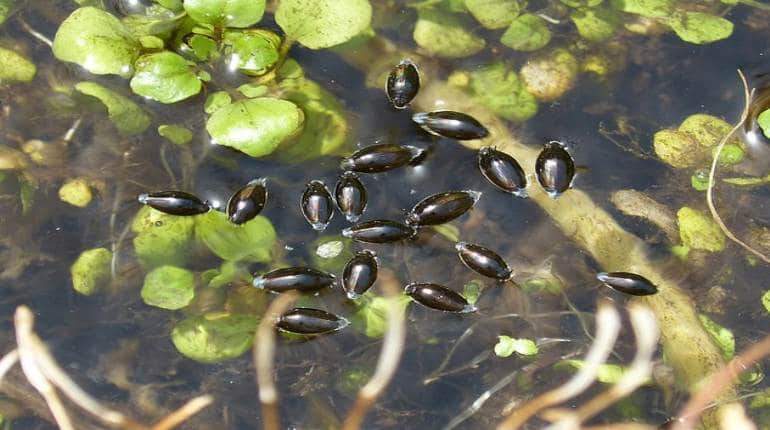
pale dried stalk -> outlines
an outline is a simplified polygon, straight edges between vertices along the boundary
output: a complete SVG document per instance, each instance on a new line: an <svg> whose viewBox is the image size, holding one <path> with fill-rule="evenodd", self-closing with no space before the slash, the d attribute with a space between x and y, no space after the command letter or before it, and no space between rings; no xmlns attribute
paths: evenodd
<svg viewBox="0 0 770 430"><path fill-rule="evenodd" d="M0 384L9 370L19 361L19 356L18 349L13 349L0 360Z"/></svg>
<svg viewBox="0 0 770 430"><path fill-rule="evenodd" d="M164 418L152 427L152 430L170 430L178 426L191 417L209 405L213 402L213 397L209 395L201 395L190 400L178 409Z"/></svg>
<svg viewBox="0 0 770 430"><path fill-rule="evenodd" d="M253 353L253 359L255 364L259 399L262 407L263 428L267 430L280 430L280 416L278 410L278 395L273 379L273 366L275 351L275 327L281 315L289 309L298 296L298 292L290 291L280 295L272 301L261 321L255 334Z"/></svg>
<svg viewBox="0 0 770 430"><path fill-rule="evenodd" d="M734 403L727 405L723 410L720 419L720 428L723 430L757 430L757 426L748 418L743 407L740 403Z"/></svg>
<svg viewBox="0 0 770 430"><path fill-rule="evenodd" d="M553 405L561 403L583 392L595 379L600 365L604 363L611 352L620 328L620 317L616 309L610 304L604 301L599 304L596 314L596 336L585 358L585 365L566 383L548 392L541 394L515 410L496 428L500 430L515 430L522 426L530 418L540 411Z"/></svg>
<svg viewBox="0 0 770 430"><path fill-rule="evenodd" d="M343 430L358 430L369 408L384 390L396 372L403 350L406 334L406 327L404 314L398 302L398 296L400 292L397 279L391 271L385 271L380 273L379 282L387 296L387 329L384 336L382 350L374 373L371 378L360 390L354 405L343 424Z"/></svg>

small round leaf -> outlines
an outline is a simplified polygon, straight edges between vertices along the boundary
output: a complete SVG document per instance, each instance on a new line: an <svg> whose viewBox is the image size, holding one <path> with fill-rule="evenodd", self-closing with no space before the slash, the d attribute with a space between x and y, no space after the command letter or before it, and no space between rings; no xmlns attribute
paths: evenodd
<svg viewBox="0 0 770 430"><path fill-rule="evenodd" d="M275 15L276 21L289 38L297 41L308 48L315 49L326 48L341 44L351 39L369 28L372 14L372 9L368 0L280 0Z"/></svg>
<svg viewBox="0 0 770 430"><path fill-rule="evenodd" d="M136 72L130 83L131 89L137 94L167 104L176 102L190 97L199 93L202 85L198 77L184 58L175 53L166 51L144 55L136 61Z"/></svg>
<svg viewBox="0 0 770 430"><path fill-rule="evenodd" d="M248 27L260 21L264 13L265 7L265 0L185 0L183 5L184 9L191 18L197 22L203 24L208 24L219 27L235 27L239 28Z"/></svg>
<svg viewBox="0 0 770 430"><path fill-rule="evenodd" d="M251 348L257 324L257 318L251 315L242 315L222 313L217 313L187 318L177 323L171 333L171 339L178 351L187 358L204 363L213 363L238 357Z"/></svg>
<svg viewBox="0 0 770 430"><path fill-rule="evenodd" d="M141 292L141 297L146 304L157 307L170 310L175 310L180 309L190 304L194 298L195 292L195 278L193 273L185 269L167 265L158 267L147 274Z"/></svg>

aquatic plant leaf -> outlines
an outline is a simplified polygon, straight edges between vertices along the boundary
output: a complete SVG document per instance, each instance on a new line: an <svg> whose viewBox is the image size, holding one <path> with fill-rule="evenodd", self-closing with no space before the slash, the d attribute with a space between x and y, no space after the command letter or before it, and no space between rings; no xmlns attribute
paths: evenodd
<svg viewBox="0 0 770 430"><path fill-rule="evenodd" d="M732 126L722 119L712 115L704 114L694 114L687 117L679 126L678 130L689 134L701 145L707 147L714 147L721 141L724 136L730 132ZM739 144L738 137L731 139L730 144Z"/></svg>
<svg viewBox="0 0 770 430"><path fill-rule="evenodd" d="M183 6L183 1L181 0L153 0L154 2L167 9L174 11L178 11L182 10Z"/></svg>
<svg viewBox="0 0 770 430"><path fill-rule="evenodd" d="M304 113L304 128L301 135L279 151L279 156L285 161L294 163L301 162L328 155L346 155L345 152L349 129L344 108L337 98L317 83L309 79L302 78L298 79L285 79L280 84L283 98L294 103L301 108Z"/></svg>
<svg viewBox="0 0 770 430"><path fill-rule="evenodd" d="M148 305L170 310L175 310L183 308L191 303L195 295L195 276L191 271L173 266L165 265L156 268L149 272L145 277L143 286L141 290L141 296L144 302Z"/></svg>
<svg viewBox="0 0 770 430"><path fill-rule="evenodd" d="M214 288L220 288L230 284L235 281L240 281L251 285L252 276L247 269L236 261L228 261L223 262L218 270L216 269L212 269L212 276L207 281L207 286Z"/></svg>
<svg viewBox="0 0 770 430"><path fill-rule="evenodd" d="M173 11L164 9L155 13L144 15L129 15L121 19L122 24L133 37L141 40L141 36L156 36L162 40L167 38L182 22L181 15L177 15Z"/></svg>
<svg viewBox="0 0 770 430"><path fill-rule="evenodd" d="M278 50L281 43L280 36L268 30L254 29L256 30L241 30L224 32L223 42L226 46L225 54L229 56L227 60L228 66L232 69L237 69L250 76L258 76L267 72L279 59L279 54Z"/></svg>
<svg viewBox="0 0 770 430"><path fill-rule="evenodd" d="M436 9L419 9L417 21L414 28L413 37L418 46L437 56L448 58L457 58L471 56L482 50L486 44L484 39L468 30L463 24L457 15L449 13Z"/></svg>
<svg viewBox="0 0 770 430"><path fill-rule="evenodd" d="M755 186L770 183L770 175L763 177L743 177L725 178L721 181L734 185L741 186Z"/></svg>
<svg viewBox="0 0 770 430"><path fill-rule="evenodd" d="M25 153L21 151L2 144L0 144L0 170L16 170L25 168L28 164L29 159Z"/></svg>
<svg viewBox="0 0 770 430"><path fill-rule="evenodd" d="M703 44L710 43L728 38L732 34L733 28L732 22L722 17L701 12L689 12L679 13L670 19L665 21L675 32L684 41L695 44Z"/></svg>
<svg viewBox="0 0 770 430"><path fill-rule="evenodd" d="M212 313L203 315L190 317L180 321L175 325L171 333L171 339L177 349L183 356L202 363L213 363L238 357L251 348L258 321L257 317L250 315L219 313Z"/></svg>
<svg viewBox="0 0 770 430"><path fill-rule="evenodd" d="M265 216L258 216L241 225L236 225L230 222L224 213L216 211L209 212L195 217L195 237L202 242L216 255L224 260L251 262L269 262L272 258L272 250L276 240L276 233L270 221Z"/></svg>
<svg viewBox="0 0 770 430"><path fill-rule="evenodd" d="M59 189L58 193L60 200L76 207L84 208L91 202L93 195L90 187L87 181L81 178L74 178L66 181Z"/></svg>
<svg viewBox="0 0 770 430"><path fill-rule="evenodd" d="M553 101L559 98L572 88L576 80L579 68L578 60L567 49L556 49L531 59L520 69L520 78L524 84L525 89L541 101Z"/></svg>
<svg viewBox="0 0 770 430"><path fill-rule="evenodd" d="M687 207L682 207L677 213L680 235L683 244L693 249L698 249L713 252L718 252L724 249L726 240L724 234L716 223L707 215L697 210Z"/></svg>
<svg viewBox="0 0 770 430"><path fill-rule="evenodd" d="M757 116L756 121L762 131L764 136L770 139L770 109L768 109L763 111Z"/></svg>
<svg viewBox="0 0 770 430"><path fill-rule="evenodd" d="M516 72L503 62L498 62L485 66L475 67L471 70L456 72L450 76L449 82L454 85L460 86L478 102L485 106L496 114L511 121L522 122L532 117L537 113L538 107L537 99L525 89L524 85Z"/></svg>
<svg viewBox="0 0 770 430"><path fill-rule="evenodd" d="M269 93L269 89L266 85L248 84L243 84L237 88L238 92L246 97L251 98L261 97Z"/></svg>
<svg viewBox="0 0 770 430"><path fill-rule="evenodd" d="M93 7L84 7L76 10L62 22L55 36L53 43L53 52L56 58L62 61L76 63L93 74L114 74L125 76L130 74L134 60L138 57L141 47L139 43L116 17L103 10Z"/></svg>
<svg viewBox="0 0 770 430"><path fill-rule="evenodd" d="M0 63L2 66L0 69L0 83L5 82L29 82L34 78L37 69L34 63L22 55L11 50L0 47Z"/></svg>
<svg viewBox="0 0 770 430"><path fill-rule="evenodd" d="M708 178L708 172L704 170L697 170L691 177L691 185L695 190L700 191L706 191L708 188L709 179Z"/></svg>
<svg viewBox="0 0 770 430"><path fill-rule="evenodd" d="M465 0L465 6L472 15L485 27L491 29L498 29L507 27L520 12L527 3L519 0Z"/></svg>
<svg viewBox="0 0 770 430"><path fill-rule="evenodd" d="M101 101L107 109L109 118L120 132L125 135L131 135L141 133L150 125L151 121L150 115L134 102L128 98L96 83L90 82L81 82L75 85L75 89L81 93L94 97Z"/></svg>
<svg viewBox="0 0 770 430"><path fill-rule="evenodd" d="M676 168L683 168L690 167L701 161L703 161L708 153L691 134L679 130L669 129L664 129L655 133L653 140L654 149L657 156L664 162Z"/></svg>
<svg viewBox="0 0 770 430"><path fill-rule="evenodd" d="M513 338L503 335L499 335L497 344L494 347L494 353L499 357L505 358L511 356L514 352L520 355L529 356L537 354L539 350L535 342L529 339L523 338L521 339Z"/></svg>
<svg viewBox="0 0 770 430"><path fill-rule="evenodd" d="M202 86L200 79L191 68L191 64L181 56L172 52L164 51L144 55L138 58L135 64L136 71L130 82L130 86L134 93L162 103L168 104L183 100L199 93Z"/></svg>
<svg viewBox="0 0 770 430"><path fill-rule="evenodd" d="M550 274L545 274L537 275L534 277L526 280L521 286L522 290L529 294L544 292L555 295L560 294L563 288L563 284L559 278Z"/></svg>
<svg viewBox="0 0 770 430"><path fill-rule="evenodd" d="M214 143L234 148L253 157L260 157L272 153L281 143L299 133L302 129L304 118L303 112L293 102L274 98L265 97L246 100L241 100L225 106L214 112L207 122L206 127Z"/></svg>
<svg viewBox="0 0 770 430"><path fill-rule="evenodd" d="M770 313L770 289L763 294L763 295L761 299L763 305L767 312Z"/></svg>
<svg viewBox="0 0 770 430"><path fill-rule="evenodd" d="M22 214L28 213L36 200L37 194L39 187L39 181L30 174L24 173L18 176L18 179L20 187L19 196L22 206Z"/></svg>
<svg viewBox="0 0 770 430"><path fill-rule="evenodd" d="M147 269L163 265L183 266L188 259L195 223L195 217L185 217L170 215L156 210L144 205L137 213L132 222L132 232L136 234L133 240L134 251L141 264Z"/></svg>
<svg viewBox="0 0 770 430"><path fill-rule="evenodd" d="M671 0L615 0L614 2L616 8L624 12L654 18L663 18L668 17L674 12L674 6Z"/></svg>
<svg viewBox="0 0 770 430"><path fill-rule="evenodd" d="M353 256L352 247L352 240L348 238L340 236L326 235L328 236L321 236L310 244L309 253L312 259L313 267L328 272L339 272Z"/></svg>
<svg viewBox="0 0 770 430"><path fill-rule="evenodd" d="M614 10L606 8L592 8L590 9L576 10L570 16L578 31L581 37L592 42L600 42L608 39L613 35L619 22L619 18Z"/></svg>
<svg viewBox="0 0 770 430"><path fill-rule="evenodd" d="M265 11L265 0L184 0L183 6L188 15L197 22L203 24L208 24L218 27L235 27L239 28L248 27L260 21Z"/></svg>
<svg viewBox="0 0 770 430"><path fill-rule="evenodd" d="M0 0L0 26L4 23L11 11L14 5L15 0Z"/></svg>
<svg viewBox="0 0 770 430"><path fill-rule="evenodd" d="M165 43L161 38L155 36L151 36L145 35L138 38L139 42L143 48L155 50L163 48Z"/></svg>
<svg viewBox="0 0 770 430"><path fill-rule="evenodd" d="M90 295L94 293L105 283L110 279L111 273L111 264L113 256L112 252L105 248L94 248L82 252L70 268L71 277L74 290L79 293L85 295Z"/></svg>
<svg viewBox="0 0 770 430"><path fill-rule="evenodd" d="M204 111L209 114L211 114L223 107L230 104L232 101L231 96L227 92L223 91L218 91L210 94L207 98L204 104Z"/></svg>
<svg viewBox="0 0 770 430"><path fill-rule="evenodd" d="M189 143L193 137L193 133L186 127L174 124L161 124L157 130L159 135L165 138L171 142L178 145L183 145Z"/></svg>
<svg viewBox="0 0 770 430"><path fill-rule="evenodd" d="M615 364L604 363L599 365L597 376L597 381L607 384L616 384L625 374L628 370L627 367ZM567 360L562 360L556 364L555 368L560 369L568 369L579 370L585 366L585 362L583 360L575 359L569 359ZM652 381L648 379L643 383L646 385L651 384Z"/></svg>
<svg viewBox="0 0 770 430"><path fill-rule="evenodd" d="M508 28L502 36L500 40L502 44L512 49L522 51L532 51L540 49L547 45L550 41L551 37L551 33L546 22L541 18L532 14L523 14L513 20Z"/></svg>
<svg viewBox="0 0 770 430"><path fill-rule="evenodd" d="M704 328L714 341L722 352L723 357L727 361L731 360L735 354L735 339L733 333L729 330L713 321L707 316L703 314L698 314L699 319Z"/></svg>
<svg viewBox="0 0 770 430"><path fill-rule="evenodd" d="M745 152L740 145L732 144L727 144L723 146L723 147L721 152L719 156L719 163L724 166L728 165L732 165L740 163L745 157ZM716 147L713 152L716 153Z"/></svg>
<svg viewBox="0 0 770 430"><path fill-rule="evenodd" d="M351 317L351 323L355 329L371 338L381 338L384 334L387 328L387 314L388 298L375 295L371 293L366 293L358 299L355 303L358 308L357 312ZM396 299L403 313L405 313L407 308L412 301L410 297L402 293Z"/></svg>
<svg viewBox="0 0 770 430"><path fill-rule="evenodd" d="M372 14L372 9L368 0L280 0L275 15L275 19L288 38L294 40L311 49L318 49L327 48L341 44L351 39L369 28Z"/></svg>
<svg viewBox="0 0 770 430"><path fill-rule="evenodd" d="M218 50L217 42L210 37L198 34L193 34L188 40L188 45L192 50L195 56L201 61L205 61L216 57Z"/></svg>

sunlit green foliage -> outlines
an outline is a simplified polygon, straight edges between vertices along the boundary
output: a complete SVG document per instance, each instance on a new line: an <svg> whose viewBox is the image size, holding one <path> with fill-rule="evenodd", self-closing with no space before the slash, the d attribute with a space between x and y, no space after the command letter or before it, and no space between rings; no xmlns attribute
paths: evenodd
<svg viewBox="0 0 770 430"><path fill-rule="evenodd" d="M733 333L729 330L713 321L707 316L703 314L699 314L698 316L704 328L721 350L725 360L731 360L735 354L735 339Z"/></svg>
<svg viewBox="0 0 770 430"><path fill-rule="evenodd" d="M513 338L503 335L499 335L497 344L494 347L494 353L499 357L505 358L511 356L514 352L520 355L527 356L535 355L540 351L537 345L533 340L524 338L522 339Z"/></svg>
<svg viewBox="0 0 770 430"><path fill-rule="evenodd" d="M713 252L718 252L724 250L726 239L724 234L716 223L712 220L710 216L699 211L688 207L683 207L677 213L677 217L682 243L688 247L694 249L698 249Z"/></svg>
<svg viewBox="0 0 770 430"><path fill-rule="evenodd" d="M358 309L351 319L351 323L354 328L369 337L374 338L379 338L383 336L387 327L387 307L390 299L381 296L377 296L371 293L367 293L360 297L355 303ZM412 299L403 293L394 299L404 314Z"/></svg>
<svg viewBox="0 0 770 430"><path fill-rule="evenodd" d="M547 24L543 19L538 16L531 14L524 14L514 19L506 31L501 38L501 43L513 49L523 51L533 51L544 47L551 41L551 33Z"/></svg>
<svg viewBox="0 0 770 430"><path fill-rule="evenodd" d="M189 143L193 137L193 133L187 128L183 126L172 124L163 124L158 127L158 134L173 143L179 145L183 145Z"/></svg>
<svg viewBox="0 0 770 430"><path fill-rule="evenodd" d="M190 253L190 247L195 224L195 217L179 217L166 214L146 206L140 209L132 221L132 232L136 235L133 240L134 251L141 264L149 269L162 265L184 266Z"/></svg>
<svg viewBox="0 0 770 430"><path fill-rule="evenodd" d="M190 97L200 92L202 86L201 81L192 68L192 64L179 55L168 51L142 55L135 63L136 71L130 82L131 89L137 94L162 103L173 103Z"/></svg>
<svg viewBox="0 0 770 430"><path fill-rule="evenodd" d="M414 27L413 38L418 45L432 54L440 57L455 58L471 56L482 50L487 45L484 39L468 30L457 16L439 9L427 8L421 8L418 12L418 19Z"/></svg>
<svg viewBox="0 0 770 430"><path fill-rule="evenodd" d="M73 287L76 292L85 295L90 295L94 293L110 279L110 268L113 255L112 252L105 248L94 248L82 252L76 261L70 266L70 271Z"/></svg>
<svg viewBox="0 0 770 430"><path fill-rule="evenodd" d="M184 9L190 17L200 24L207 24L219 27L248 27L260 21L263 15L265 8L265 0L185 0L183 3Z"/></svg>
<svg viewBox="0 0 770 430"><path fill-rule="evenodd" d="M486 66L476 67L467 71L458 71L449 76L450 84L461 87L476 100L501 117L514 121L525 121L535 115L538 109L537 99L526 90L517 72L504 63L498 62Z"/></svg>
<svg viewBox="0 0 770 430"><path fill-rule="evenodd" d="M369 28L372 13L372 9L368 0L281 0L275 13L276 21L290 39L294 40L311 49L318 49L331 47L345 42Z"/></svg>
<svg viewBox="0 0 770 430"><path fill-rule="evenodd" d="M270 221L263 216L258 216L242 225L232 224L224 213L216 211L212 211L195 217L195 237L203 243L216 255L224 260L251 262L271 262L273 248L276 238L276 233Z"/></svg>
<svg viewBox="0 0 770 430"><path fill-rule="evenodd" d="M279 59L279 54L278 49L281 42L280 37L271 31L257 29L255 30L227 31L224 35L223 42L227 48L224 53L229 56L228 65L232 68L236 68L245 74L256 76L263 74L273 66Z"/></svg>
<svg viewBox="0 0 770 430"><path fill-rule="evenodd" d="M146 304L169 310L174 310L183 308L191 303L195 295L195 278L193 273L185 269L173 266L164 265L156 268L149 272L145 277L144 284L141 291L142 298Z"/></svg>
<svg viewBox="0 0 770 430"><path fill-rule="evenodd" d="M87 180L80 178L74 178L66 181L59 189L59 199L73 206L82 208L87 206L93 198L93 194Z"/></svg>
<svg viewBox="0 0 770 430"><path fill-rule="evenodd" d="M187 358L204 363L213 363L237 357L251 348L258 320L255 316L223 313L211 313L203 315L189 317L178 322L174 327L171 333L171 339L179 352Z"/></svg>
<svg viewBox="0 0 770 430"><path fill-rule="evenodd" d="M0 47L0 64L2 64L2 68L0 68L0 83L7 82L30 82L34 77L37 71L35 64L24 56L12 50Z"/></svg>
<svg viewBox="0 0 770 430"><path fill-rule="evenodd" d="M151 118L149 114L138 105L130 99L97 83L89 82L81 82L75 85L75 89L83 94L97 98L106 108L110 119L121 133L125 135L131 135L140 133L147 129L151 122Z"/></svg>

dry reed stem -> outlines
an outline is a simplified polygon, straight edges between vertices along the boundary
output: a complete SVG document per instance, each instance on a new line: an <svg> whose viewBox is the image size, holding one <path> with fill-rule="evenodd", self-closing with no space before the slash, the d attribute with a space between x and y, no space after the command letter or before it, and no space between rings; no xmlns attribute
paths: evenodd
<svg viewBox="0 0 770 430"><path fill-rule="evenodd" d="M191 399L175 411L165 417L151 428L154 430L171 430L179 425L209 405L213 402L213 397L209 395L203 395Z"/></svg>
<svg viewBox="0 0 770 430"><path fill-rule="evenodd" d="M19 356L18 349L13 349L3 357L0 361L0 384L2 384L2 381L7 373L19 360Z"/></svg>

